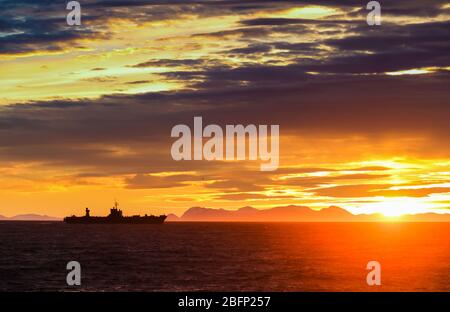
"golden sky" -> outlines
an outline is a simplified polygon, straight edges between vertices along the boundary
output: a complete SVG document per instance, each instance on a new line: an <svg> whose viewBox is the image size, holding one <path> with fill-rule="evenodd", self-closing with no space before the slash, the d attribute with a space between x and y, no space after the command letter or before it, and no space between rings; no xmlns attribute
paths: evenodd
<svg viewBox="0 0 450 312"><path fill-rule="evenodd" d="M449 81L449 8L445 1L399 1L383 6L382 26L369 27L366 23L366 11L359 1L245 1L82 1L82 26L67 26L65 1L3 1L0 34L0 179L1 215L11 216L24 213L35 213L59 216L82 212L87 205L96 214L106 214L114 199L118 199L126 214L145 213L180 213L193 206L234 209L245 206L260 208L294 204L316 209L336 205L358 214L379 212L391 216L407 213L436 212L445 214L450 206ZM170 128L181 123L192 125L194 116L201 116L208 124L280 124L280 168L272 172L259 172L259 161L196 161L174 162L170 155Z"/></svg>

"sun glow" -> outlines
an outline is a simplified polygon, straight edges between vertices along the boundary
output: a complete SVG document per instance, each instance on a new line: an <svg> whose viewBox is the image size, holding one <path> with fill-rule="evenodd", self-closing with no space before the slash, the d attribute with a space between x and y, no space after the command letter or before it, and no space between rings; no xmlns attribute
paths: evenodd
<svg viewBox="0 0 450 312"><path fill-rule="evenodd" d="M430 204L414 198L403 197L401 198L385 198L379 202L365 204L360 207L359 211L365 213L380 213L388 217L396 217L407 214L414 214L427 212L431 208L432 208Z"/></svg>

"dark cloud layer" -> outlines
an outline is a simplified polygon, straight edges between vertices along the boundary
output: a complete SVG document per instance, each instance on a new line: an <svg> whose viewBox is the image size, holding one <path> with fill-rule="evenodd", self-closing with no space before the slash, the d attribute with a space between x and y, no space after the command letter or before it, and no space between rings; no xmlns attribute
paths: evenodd
<svg viewBox="0 0 450 312"><path fill-rule="evenodd" d="M275 75L271 68L260 67L258 71L249 70L246 74L243 69L234 76L233 71L223 73L240 79L244 77L251 82L252 87L235 85L225 88L211 88L207 90L151 93L139 95L126 95L106 96L96 100L58 101L11 105L1 108L0 125L1 159L6 160L36 160L88 166L128 166L153 168L166 169L179 166L170 159L170 128L177 124L191 124L194 116L202 115L205 123L226 124L280 124L283 135L319 135L338 136L359 135L368 137L391 133L417 135L426 135L440 143L440 153L449 155L450 149L445 140L449 134L450 107L445 100L449 98L448 75L427 75L410 78L384 76L371 78L359 77L318 79L306 75L297 80L296 74L290 75L289 67L276 69L283 73ZM118 157L107 148L102 150L101 146L123 146L138 151L138 155L126 155ZM221 81L225 86L228 79L219 75Z"/></svg>
<svg viewBox="0 0 450 312"><path fill-rule="evenodd" d="M189 13L199 16L212 16L228 14L246 14L263 10L285 9L302 5L319 5L345 9L359 9L356 13L348 14L364 17L366 13L365 4L360 1L326 1L314 0L298 2L299 1L253 1L221 0L217 1L205 0L187 0L182 2L172 0L144 1L116 0L118 1L87 0L82 2L83 25L79 27L68 27L65 22L67 1L59 0L52 1L14 0L2 0L2 16L0 20L0 29L5 35L0 38L0 53L23 53L41 50L49 51L61 49L64 43L72 43L81 38L107 38L108 34L104 29L108 18L117 18L128 19L138 23L169 19L173 19L180 15ZM434 17L448 11L442 8L447 2L443 0L421 1L402 1L391 1L383 3L383 12L392 16L421 17ZM348 20L338 14L330 19L321 21L304 19L282 18L261 18L244 20L241 25L248 26L283 26L295 24L297 29L305 26L328 27L332 25L352 25L356 27L362 23ZM252 31L250 27L241 29L248 34ZM405 25L404 32L414 28ZM384 34L391 33L386 31L384 26ZM265 31L260 29L256 34ZM363 31L368 31L367 27ZM448 26L446 31L448 36Z"/></svg>

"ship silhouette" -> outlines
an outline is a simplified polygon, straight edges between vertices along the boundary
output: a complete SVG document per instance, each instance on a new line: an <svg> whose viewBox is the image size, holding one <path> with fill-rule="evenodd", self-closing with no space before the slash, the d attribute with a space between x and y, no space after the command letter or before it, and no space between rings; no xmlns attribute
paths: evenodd
<svg viewBox="0 0 450 312"><path fill-rule="evenodd" d="M86 212L84 216L78 217L74 215L64 218L64 222L72 224L163 224L167 216L165 215L156 216L152 215L148 216L149 215L142 216L138 215L130 216L123 216L123 212L118 208L118 204L116 200L113 208L110 209L110 213L107 217L95 216L90 216L90 212L89 208L86 208Z"/></svg>

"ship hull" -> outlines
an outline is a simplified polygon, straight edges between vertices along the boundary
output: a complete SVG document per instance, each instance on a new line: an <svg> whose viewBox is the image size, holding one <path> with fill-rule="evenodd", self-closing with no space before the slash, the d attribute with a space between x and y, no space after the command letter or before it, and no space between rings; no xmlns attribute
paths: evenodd
<svg viewBox="0 0 450 312"><path fill-rule="evenodd" d="M161 216L127 217L116 218L104 217L68 217L64 218L64 222L70 224L163 224L167 216L163 215Z"/></svg>

